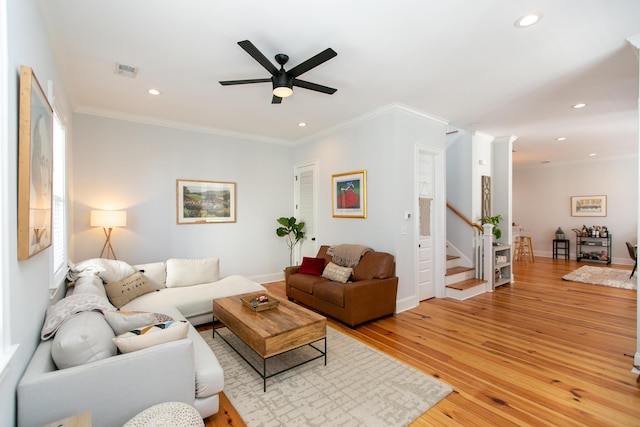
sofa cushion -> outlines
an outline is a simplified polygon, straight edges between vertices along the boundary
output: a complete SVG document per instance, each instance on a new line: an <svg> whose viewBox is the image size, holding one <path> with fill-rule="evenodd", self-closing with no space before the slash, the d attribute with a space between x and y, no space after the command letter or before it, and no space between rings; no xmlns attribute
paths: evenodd
<svg viewBox="0 0 640 427"><path fill-rule="evenodd" d="M165 284L166 282L166 262L153 262L155 263L139 264L133 266L135 270L141 272L147 279L150 284L157 290L166 288Z"/></svg>
<svg viewBox="0 0 640 427"><path fill-rule="evenodd" d="M177 259L173 258L166 261L166 287L169 288L190 286L205 283L214 282L219 280L219 258L195 259Z"/></svg>
<svg viewBox="0 0 640 427"><path fill-rule="evenodd" d="M97 275L106 282L119 281L129 276L135 272L135 269L124 261L99 258L94 259L89 259L76 264L70 263L70 279L74 280L78 277L90 275Z"/></svg>
<svg viewBox="0 0 640 427"><path fill-rule="evenodd" d="M319 258L303 257L303 261L298 270L298 273L303 274L309 274L319 276L321 275L325 266L325 258Z"/></svg>
<svg viewBox="0 0 640 427"><path fill-rule="evenodd" d="M154 288L150 285L143 274L139 272L135 272L134 274L124 279L114 282L107 283L105 286L106 293L110 301L115 307L119 308L139 296L150 292L154 292Z"/></svg>
<svg viewBox="0 0 640 427"><path fill-rule="evenodd" d="M113 341L121 353L127 353L139 350L156 345L168 342L186 338L188 333L188 322L179 320L181 321L171 321L143 327L135 329L131 331L113 338Z"/></svg>
<svg viewBox="0 0 640 427"><path fill-rule="evenodd" d="M172 306L178 309L185 317L191 321L193 317L208 314L210 317L212 310L212 299L220 298L247 293L266 291L264 287L243 276L235 275L226 277L216 282L177 288L166 288L161 291L148 293L137 298L126 304L122 309L132 311L159 311L157 307Z"/></svg>
<svg viewBox="0 0 640 427"><path fill-rule="evenodd" d="M393 255L383 252L375 252L371 251L364 254L361 258L359 263L353 268L353 281L373 279L384 279L393 277L394 273L394 259Z"/></svg>
<svg viewBox="0 0 640 427"><path fill-rule="evenodd" d="M318 283L314 285L314 289L313 293L314 297L320 300L330 303L339 307L344 307L344 290L345 285L331 281L326 282Z"/></svg>
<svg viewBox="0 0 640 427"><path fill-rule="evenodd" d="M117 311L108 311L104 313L105 319L111 327L116 335L120 335L137 328L153 324L157 322L156 316L150 312Z"/></svg>
<svg viewBox="0 0 640 427"><path fill-rule="evenodd" d="M96 295L101 297L107 300L107 295L105 289L102 279L96 275L91 276L84 276L77 278L69 292L68 290L67 296L73 295L88 294Z"/></svg>
<svg viewBox="0 0 640 427"><path fill-rule="evenodd" d="M86 311L73 316L60 326L52 342L51 356L58 369L63 369L107 358L116 355L116 347L112 340L115 336L113 331L100 312L93 311Z"/></svg>
<svg viewBox="0 0 640 427"><path fill-rule="evenodd" d="M346 283L350 277L353 272L353 268L339 266L331 261L325 268L322 274L322 276L330 280L342 283Z"/></svg>
<svg viewBox="0 0 640 427"><path fill-rule="evenodd" d="M298 290L306 293L312 295L315 284L321 282L330 281L326 278L321 276L308 275L302 274L294 274L289 277L289 286Z"/></svg>

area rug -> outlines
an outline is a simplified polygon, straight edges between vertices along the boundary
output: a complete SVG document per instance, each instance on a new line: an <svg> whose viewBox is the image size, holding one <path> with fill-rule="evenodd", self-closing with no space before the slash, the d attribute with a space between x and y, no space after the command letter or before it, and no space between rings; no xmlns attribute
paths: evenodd
<svg viewBox="0 0 640 427"><path fill-rule="evenodd" d="M583 266L562 277L564 280L612 287L635 290L637 289L637 284L636 275L630 279L629 277L631 273L630 271L611 268L588 266Z"/></svg>
<svg viewBox="0 0 640 427"><path fill-rule="evenodd" d="M214 351L224 371L225 380L224 393L248 426L406 426L450 393L451 387L356 340L332 328L327 326L327 366L322 358L267 379L267 390L263 393L263 382L259 375L218 336L212 339L212 331L205 331L200 333ZM278 370L281 364L289 364L316 351L307 346L286 354L278 360L270 359L266 365ZM253 353L224 327L222 331L228 339L235 339L234 346L244 346L240 351L247 356ZM317 346L322 349L323 345L320 341Z"/></svg>

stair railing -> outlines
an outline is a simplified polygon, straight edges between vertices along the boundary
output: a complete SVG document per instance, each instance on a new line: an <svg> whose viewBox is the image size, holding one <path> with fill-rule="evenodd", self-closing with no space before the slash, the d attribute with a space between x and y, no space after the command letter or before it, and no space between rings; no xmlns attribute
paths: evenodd
<svg viewBox="0 0 640 427"><path fill-rule="evenodd" d="M473 238L473 247L475 270L475 279L484 279L484 265L483 261L484 257L483 255L484 251L483 238L484 230L482 226L470 220L458 210L447 202L446 207L466 224L473 229L474 233Z"/></svg>

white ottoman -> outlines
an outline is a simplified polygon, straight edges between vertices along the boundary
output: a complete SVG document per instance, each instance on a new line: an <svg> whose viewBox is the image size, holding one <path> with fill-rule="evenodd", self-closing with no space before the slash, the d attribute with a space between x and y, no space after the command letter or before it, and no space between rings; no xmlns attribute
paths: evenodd
<svg viewBox="0 0 640 427"><path fill-rule="evenodd" d="M165 402L153 406L143 411L127 422L123 427L174 427L178 426L185 427L204 427L204 423L198 411L191 405L181 402Z"/></svg>

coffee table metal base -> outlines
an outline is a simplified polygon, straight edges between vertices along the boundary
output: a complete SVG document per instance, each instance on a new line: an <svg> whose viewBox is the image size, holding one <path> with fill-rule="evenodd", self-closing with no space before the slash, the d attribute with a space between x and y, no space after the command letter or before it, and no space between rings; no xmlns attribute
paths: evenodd
<svg viewBox="0 0 640 427"><path fill-rule="evenodd" d="M228 329L225 325L218 328L213 327L213 335L214 339L217 331L219 337L228 344L230 348L234 350L252 369L258 373L263 380L263 391L266 392L266 380L275 376L293 369L318 359L324 358L324 367L327 363L327 343L326 336L313 342L296 347L282 353L268 357L263 357L249 346L246 347L249 349L262 359L262 372L257 368L226 338L217 329L225 328ZM312 357L301 362L278 371L267 375L267 360L299 349L306 346L309 346L318 352L318 355ZM318 348L315 344L323 340L323 348ZM232 333L234 332L229 329Z"/></svg>

